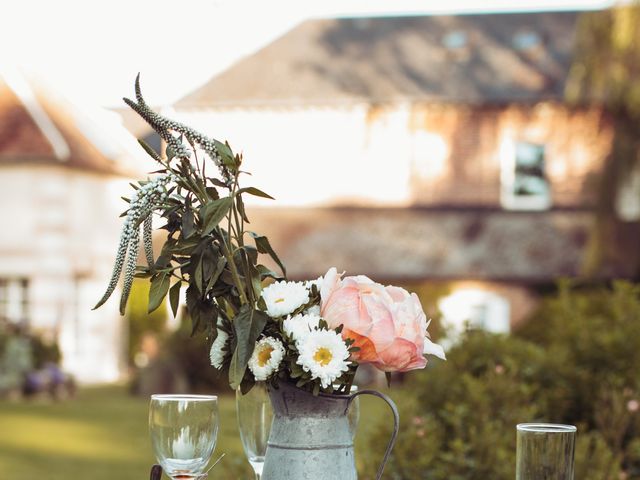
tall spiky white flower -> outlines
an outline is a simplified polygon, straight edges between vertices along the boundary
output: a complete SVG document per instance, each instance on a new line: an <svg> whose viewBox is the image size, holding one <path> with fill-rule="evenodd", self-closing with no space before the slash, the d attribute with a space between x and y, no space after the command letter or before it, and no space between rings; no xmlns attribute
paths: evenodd
<svg viewBox="0 0 640 480"><path fill-rule="evenodd" d="M217 336L212 345L210 351L210 357L211 365L215 368L219 370L223 367L225 357L227 353L227 342L229 337L228 333L220 328L218 328L217 332Z"/></svg>
<svg viewBox="0 0 640 480"><path fill-rule="evenodd" d="M124 222L113 270L106 292L94 308L95 309L102 305L111 295L115 289L123 269L125 269L125 276L119 311L123 314L130 291L137 263L138 247L141 224L144 224L143 231L143 237L146 257L149 264L153 263L153 257L151 236L152 232L152 222L151 217L153 213L168 197L168 184L176 179L173 174L165 174L140 184L129 202L129 208Z"/></svg>
<svg viewBox="0 0 640 480"><path fill-rule="evenodd" d="M281 341L271 337L262 337L256 344L252 355L247 365L257 381L263 381L277 371L285 354L285 350Z"/></svg>
<svg viewBox="0 0 640 480"><path fill-rule="evenodd" d="M217 149L215 140L179 122L169 119L154 112L148 105L142 95L140 84L140 75L137 75L135 83L136 102L126 98L122 99L147 122L159 135L167 144L168 149L172 150L174 155L178 158L187 161L190 159L192 152L182 141L182 137L185 137L191 145L197 145L204 151L219 168L225 180L230 181L229 171L224 165ZM172 132L178 134L176 137Z"/></svg>
<svg viewBox="0 0 640 480"><path fill-rule="evenodd" d="M297 282L291 282L282 281L271 284L262 291L262 296L267 307L267 313L272 317L282 317L290 314L303 305L309 302L309 291L304 284Z"/></svg>
<svg viewBox="0 0 640 480"><path fill-rule="evenodd" d="M320 379L322 387L325 388L330 385L345 372L348 371L350 362L348 361L350 354L347 347L342 338L339 334L332 330L313 330L298 343L299 357L296 362L303 367L303 371L310 372L313 379Z"/></svg>

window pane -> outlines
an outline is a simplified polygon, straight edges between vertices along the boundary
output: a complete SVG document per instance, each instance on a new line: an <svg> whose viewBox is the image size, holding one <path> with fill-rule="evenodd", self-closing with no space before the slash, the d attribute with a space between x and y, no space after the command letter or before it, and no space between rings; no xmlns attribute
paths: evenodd
<svg viewBox="0 0 640 480"><path fill-rule="evenodd" d="M28 317L28 280L21 278L5 278L0 280L0 319L13 323L17 323L27 321Z"/></svg>

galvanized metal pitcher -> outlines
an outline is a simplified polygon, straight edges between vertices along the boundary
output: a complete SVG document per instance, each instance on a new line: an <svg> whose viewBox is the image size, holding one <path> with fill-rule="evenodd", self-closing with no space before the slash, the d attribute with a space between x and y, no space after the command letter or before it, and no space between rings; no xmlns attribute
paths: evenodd
<svg viewBox="0 0 640 480"><path fill-rule="evenodd" d="M277 389L270 388L270 396L274 411L274 418L268 443L261 480L357 480L357 474L354 457L353 438L350 431L347 413L352 402L359 395L374 395L384 400L392 409L394 420L394 430L377 474L377 480L381 479L383 470L396 439L399 427L399 414L393 401L385 395L373 390L361 390L349 395L339 395L321 394L315 396L292 385L282 382Z"/></svg>

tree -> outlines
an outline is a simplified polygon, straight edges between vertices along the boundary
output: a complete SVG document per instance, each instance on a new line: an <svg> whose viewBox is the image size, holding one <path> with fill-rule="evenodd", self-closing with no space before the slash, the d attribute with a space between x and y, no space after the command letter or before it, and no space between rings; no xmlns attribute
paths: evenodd
<svg viewBox="0 0 640 480"><path fill-rule="evenodd" d="M616 227L616 197L631 173L640 167L640 27L640 1L636 0L631 3L603 11L583 13L579 21L576 42L575 58L566 87L566 100L575 105L599 105L605 108L612 118L615 132L611 151L601 178L597 216L585 266L586 273L591 274L597 273L607 256L606 242ZM636 268L636 276L640 277L640 264Z"/></svg>

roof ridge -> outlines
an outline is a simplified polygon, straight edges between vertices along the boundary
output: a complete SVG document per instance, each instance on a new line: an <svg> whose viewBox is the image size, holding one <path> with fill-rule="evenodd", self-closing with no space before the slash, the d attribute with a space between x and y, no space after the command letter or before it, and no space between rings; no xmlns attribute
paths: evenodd
<svg viewBox="0 0 640 480"><path fill-rule="evenodd" d="M40 104L35 94L28 83L18 69L6 67L0 70L0 74L4 79L6 84L22 104L44 137L51 146L56 159L63 163L70 158L71 153L70 148L67 142L52 120Z"/></svg>

